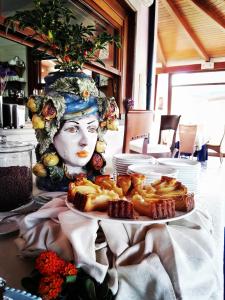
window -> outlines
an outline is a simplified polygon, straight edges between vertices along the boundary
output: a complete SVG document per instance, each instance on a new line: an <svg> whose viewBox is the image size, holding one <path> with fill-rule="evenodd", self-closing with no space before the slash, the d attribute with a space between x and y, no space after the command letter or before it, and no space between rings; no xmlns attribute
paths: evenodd
<svg viewBox="0 0 225 300"><path fill-rule="evenodd" d="M218 71L216 72L193 73L183 74L176 74L172 75L172 91L171 114L181 114L181 118L180 123L187 124L201 124L204 128L210 141L218 143L223 133L225 123L224 119L225 103L225 71Z"/></svg>

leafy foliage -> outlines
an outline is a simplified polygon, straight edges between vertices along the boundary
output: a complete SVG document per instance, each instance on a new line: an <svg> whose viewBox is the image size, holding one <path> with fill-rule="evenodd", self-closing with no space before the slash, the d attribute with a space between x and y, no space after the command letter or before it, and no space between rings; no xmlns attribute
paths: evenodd
<svg viewBox="0 0 225 300"><path fill-rule="evenodd" d="M47 168L49 172L50 176L51 179L53 183L56 182L57 182L61 181L64 175L64 171L63 168L56 166L51 166L53 167L49 167Z"/></svg>
<svg viewBox="0 0 225 300"><path fill-rule="evenodd" d="M105 32L99 35L95 35L96 28L91 25L85 26L82 24L76 24L73 13L66 5L66 0L50 0L46 3L41 2L41 0L33 0L35 7L33 10L17 11L14 16L6 18L5 23L6 27L14 30L18 27L20 29L31 28L33 31L32 38L38 38L40 42L33 48L36 50L41 48L43 50L40 56L45 56L47 52L57 60L56 69L67 71L67 72L76 71L82 68L83 64L93 60L103 65L105 64L100 60L96 54L97 50L105 49L108 44L115 42L116 46L120 47L119 36L114 37Z"/></svg>
<svg viewBox="0 0 225 300"><path fill-rule="evenodd" d="M57 300L112 300L115 298L112 293L107 284L107 277L101 284L97 282L84 271L82 269L78 269L78 273L74 282L74 276L71 281L69 279L65 282L61 293L57 298ZM26 277L22 279L22 284L25 289L30 293L38 295L38 288L41 277L40 273L36 270L34 270L31 275L31 277Z"/></svg>

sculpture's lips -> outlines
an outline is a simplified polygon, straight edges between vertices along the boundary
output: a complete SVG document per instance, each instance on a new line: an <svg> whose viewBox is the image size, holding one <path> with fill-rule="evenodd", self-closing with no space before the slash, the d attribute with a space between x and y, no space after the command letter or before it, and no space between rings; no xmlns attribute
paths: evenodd
<svg viewBox="0 0 225 300"><path fill-rule="evenodd" d="M83 150L78 152L75 154L79 157L87 157L89 154L89 152L85 150Z"/></svg>

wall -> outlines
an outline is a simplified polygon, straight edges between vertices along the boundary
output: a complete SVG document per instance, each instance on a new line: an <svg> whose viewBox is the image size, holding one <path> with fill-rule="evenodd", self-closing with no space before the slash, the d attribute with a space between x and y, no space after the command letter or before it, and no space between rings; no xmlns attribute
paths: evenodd
<svg viewBox="0 0 225 300"><path fill-rule="evenodd" d="M146 93L147 73L147 69L148 47L148 33L149 11L149 7L144 5L141 0L125 0L128 4L136 13L136 23L135 42L134 73L134 77L133 92L132 92L135 103L135 108L144 109L146 108Z"/></svg>

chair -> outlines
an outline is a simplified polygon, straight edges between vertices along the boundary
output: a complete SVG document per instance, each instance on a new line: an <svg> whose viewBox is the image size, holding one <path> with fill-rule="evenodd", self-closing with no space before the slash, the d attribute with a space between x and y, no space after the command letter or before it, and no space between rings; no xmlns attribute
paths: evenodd
<svg viewBox="0 0 225 300"><path fill-rule="evenodd" d="M183 154L186 156L191 156L193 159L193 155L196 149L195 144L197 129L197 125L186 125L180 124L179 127L179 157Z"/></svg>
<svg viewBox="0 0 225 300"><path fill-rule="evenodd" d="M221 139L219 144L213 144L207 143L207 149L210 149L218 153L219 153L220 159L221 164L223 161L223 154L225 154L225 128L224 126L224 131Z"/></svg>
<svg viewBox="0 0 225 300"><path fill-rule="evenodd" d="M180 116L174 115L164 115L160 117L162 118L161 119L159 137L159 139L158 139L160 143L155 145L150 142L149 143L149 138L147 139L141 139L132 140L129 142L129 146L130 152L139 153L143 153L151 155L156 158L163 157L173 157L173 150L175 146L175 142L176 134L177 129L180 118ZM168 130L172 130L172 138L169 144L170 145L164 144L163 145L162 136L163 138L163 133ZM126 115L125 115L125 119L128 116Z"/></svg>
<svg viewBox="0 0 225 300"><path fill-rule="evenodd" d="M147 153L147 146L149 139L149 135L151 127L153 122L153 118L154 114L153 111L143 110L129 110L125 115L124 139L123 144L123 153L127 153L131 151L129 145L131 140L140 139L141 139L140 144L140 151L136 152L143 153Z"/></svg>
<svg viewBox="0 0 225 300"><path fill-rule="evenodd" d="M177 130L181 115L162 115L161 118L159 134L158 144L162 144L162 135L164 130L173 130L172 140L171 142L170 149L172 153L175 148L176 136Z"/></svg>

